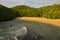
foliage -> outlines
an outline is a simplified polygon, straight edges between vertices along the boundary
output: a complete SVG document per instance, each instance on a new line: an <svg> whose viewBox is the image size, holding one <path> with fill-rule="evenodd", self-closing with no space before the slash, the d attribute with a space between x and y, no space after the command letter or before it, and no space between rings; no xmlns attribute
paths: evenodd
<svg viewBox="0 0 60 40"><path fill-rule="evenodd" d="M20 16L24 16L35 17L43 17L56 19L58 18L59 20L60 16L59 13L60 15L60 4L55 4L51 6L49 6L38 8L34 8L27 6L23 5L14 7L12 9L16 11L18 11Z"/></svg>
<svg viewBox="0 0 60 40"><path fill-rule="evenodd" d="M60 4L56 5L58 4L56 4L52 6L47 6L39 9L42 9L42 12L43 16L42 17L52 18L53 19L57 19L58 18L59 20L60 16Z"/></svg>
<svg viewBox="0 0 60 40"><path fill-rule="evenodd" d="M0 20L8 20L16 17L17 16L16 11L11 10L11 9L4 6L0 5Z"/></svg>
<svg viewBox="0 0 60 40"><path fill-rule="evenodd" d="M20 16L29 16L32 17L30 16L35 17L37 16L36 10L37 9L33 8L23 5L19 6L17 6L12 8L13 10L18 11Z"/></svg>
<svg viewBox="0 0 60 40"><path fill-rule="evenodd" d="M0 5L0 20L9 19L11 19L19 16L20 17L26 16L27 17L43 17L55 19L60 19L60 4L55 4L51 6L42 7L38 8L35 8L23 5L17 6L12 8L8 8L4 6Z"/></svg>

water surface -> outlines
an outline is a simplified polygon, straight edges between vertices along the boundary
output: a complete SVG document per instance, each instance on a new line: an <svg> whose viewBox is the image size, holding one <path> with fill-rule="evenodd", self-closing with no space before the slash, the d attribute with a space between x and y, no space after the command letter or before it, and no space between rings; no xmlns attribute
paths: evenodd
<svg viewBox="0 0 60 40"><path fill-rule="evenodd" d="M1 35L3 31L1 30L7 31L5 30L10 30L7 28L11 25L13 25L17 27L18 26L26 26L28 29L28 33L34 34L32 33L37 33L41 35L44 35L42 36L46 39L44 40L60 40L60 27L58 27L54 25L42 23L40 22L41 23L35 22L23 21L19 20L21 21L16 20L12 20L10 21L0 22L0 36L3 36ZM5 35L6 34L2 35L5 36Z"/></svg>

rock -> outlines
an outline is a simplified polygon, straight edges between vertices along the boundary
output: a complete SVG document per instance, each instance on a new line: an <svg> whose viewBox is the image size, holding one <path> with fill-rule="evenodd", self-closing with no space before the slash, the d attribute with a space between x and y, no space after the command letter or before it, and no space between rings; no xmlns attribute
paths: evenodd
<svg viewBox="0 0 60 40"><path fill-rule="evenodd" d="M20 36L21 38L27 34L27 28L24 26L17 26L17 27L13 25L10 25L10 27L7 27L3 28L5 27L0 28L4 31L0 31L0 37L3 36L1 37L6 38L4 39L0 38L0 39L1 40L18 40L18 38L16 37Z"/></svg>
<svg viewBox="0 0 60 40"><path fill-rule="evenodd" d="M37 35L39 34L35 35L37 34L28 34L21 40L44 40L44 37L41 35Z"/></svg>

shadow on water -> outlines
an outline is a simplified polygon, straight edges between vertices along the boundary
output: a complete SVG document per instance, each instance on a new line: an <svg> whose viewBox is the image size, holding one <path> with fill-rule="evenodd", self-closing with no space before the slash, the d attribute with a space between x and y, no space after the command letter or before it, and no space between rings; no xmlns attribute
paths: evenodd
<svg viewBox="0 0 60 40"><path fill-rule="evenodd" d="M13 20L11 21L0 22L0 26L4 26L3 27L11 25L20 26L18 25L22 26L26 26L28 30L28 32L26 36L24 36L22 40L29 40L30 38L30 40L34 39L32 40L35 40L34 38L36 38L36 40L54 40L60 40L60 27L59 27L55 25L48 24L40 22L38 23L39 22L35 22L23 21L19 20L21 21ZM39 39L39 35L40 35L40 39ZM42 38L43 39L41 39L41 38ZM28 38L28 39L27 39L27 38Z"/></svg>

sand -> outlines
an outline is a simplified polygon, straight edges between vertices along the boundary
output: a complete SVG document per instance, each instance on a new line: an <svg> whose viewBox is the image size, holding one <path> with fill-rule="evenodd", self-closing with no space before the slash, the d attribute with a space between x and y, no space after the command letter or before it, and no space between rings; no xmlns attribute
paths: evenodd
<svg viewBox="0 0 60 40"><path fill-rule="evenodd" d="M41 22L49 24L55 25L60 27L60 19L49 19L45 18L33 17L17 17L16 20L21 20L30 21Z"/></svg>

